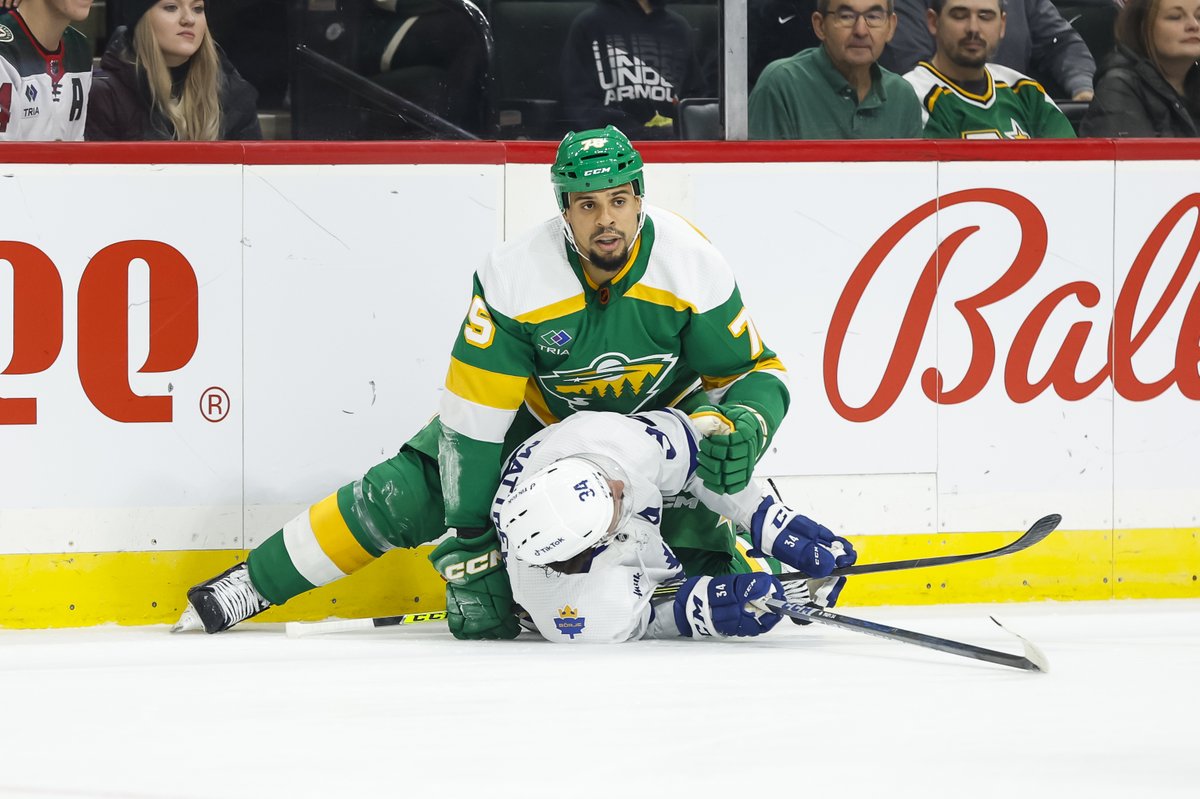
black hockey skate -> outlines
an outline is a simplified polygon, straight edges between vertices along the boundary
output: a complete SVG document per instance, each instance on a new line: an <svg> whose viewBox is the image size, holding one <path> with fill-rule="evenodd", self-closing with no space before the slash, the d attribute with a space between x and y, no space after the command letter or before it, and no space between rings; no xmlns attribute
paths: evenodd
<svg viewBox="0 0 1200 799"><path fill-rule="evenodd" d="M223 631L259 613L272 604L261 596L251 583L246 563L239 563L217 576L188 590L187 597L189 604L179 620L172 628L172 633L203 628L209 634Z"/></svg>

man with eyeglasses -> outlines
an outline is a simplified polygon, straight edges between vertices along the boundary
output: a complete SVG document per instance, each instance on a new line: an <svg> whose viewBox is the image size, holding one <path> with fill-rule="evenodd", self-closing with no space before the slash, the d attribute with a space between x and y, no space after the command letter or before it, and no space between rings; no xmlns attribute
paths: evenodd
<svg viewBox="0 0 1200 799"><path fill-rule="evenodd" d="M921 100L926 138L1000 139L1075 138L1074 131L1069 121L1037 81L1015 70L990 62L1004 34L1006 22L1005 0L932 0L927 19L928 26L936 41L936 50L931 60L921 62L905 76Z"/></svg>
<svg viewBox="0 0 1200 799"><path fill-rule="evenodd" d="M767 65L749 97L749 134L751 139L864 139L917 138L921 137L921 111L912 90L901 77L876 64L885 45L894 35L897 23L891 0L819 0L811 24L822 44Z"/></svg>

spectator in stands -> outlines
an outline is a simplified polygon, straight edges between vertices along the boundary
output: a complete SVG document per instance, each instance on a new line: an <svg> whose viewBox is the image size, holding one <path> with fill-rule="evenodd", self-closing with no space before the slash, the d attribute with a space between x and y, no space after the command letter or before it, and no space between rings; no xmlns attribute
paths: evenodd
<svg viewBox="0 0 1200 799"><path fill-rule="evenodd" d="M670 139L678 137L676 123L678 102L683 98L707 96L708 92L696 52L693 29L684 17L663 7L666 0L600 0L579 15L570 26L561 56L562 99L566 126L574 130L598 128L611 124L626 132L630 139Z"/></svg>
<svg viewBox="0 0 1200 799"><path fill-rule="evenodd" d="M127 0L123 5L128 27L118 27L110 41L92 85L86 133L87 140L165 140L200 141L262 139L256 108L257 92L220 53L208 31L204 0Z"/></svg>
<svg viewBox="0 0 1200 799"><path fill-rule="evenodd" d="M23 6L15 0L0 0L0 89L0 141L82 140L87 118L87 101L92 75L92 49L85 36L70 26L87 19L93 0L26 0Z"/></svg>
<svg viewBox="0 0 1200 799"><path fill-rule="evenodd" d="M1128 0L1116 18L1116 51L1105 61L1097 84L1096 95L1081 124L1081 135L1111 137L1200 137L1200 12L1200 0Z"/></svg>
<svg viewBox="0 0 1200 799"><path fill-rule="evenodd" d="M1012 69L989 62L1005 33L1004 0L933 0L927 15L928 26L936 41L936 50L930 62L922 62L904 77L912 84L921 102L926 138L1005 139L1052 138L1075 138L1072 126L1038 82Z"/></svg>
<svg viewBox="0 0 1200 799"><path fill-rule="evenodd" d="M882 0L819 0L816 12L811 15L811 24L822 44L767 65L749 97L749 135L751 139L849 139L918 138L922 135L921 110L911 87L899 76L877 65L877 58L897 26L890 0Z"/></svg>
<svg viewBox="0 0 1200 799"><path fill-rule="evenodd" d="M1071 100L1089 101L1093 94L1093 78L1096 68L1095 61L1082 37L1061 14L1051 0L1004 0L1003 9L1007 15L1006 33L992 58L993 62L1023 73L1035 72L1046 80L1055 82ZM896 35L889 44L880 60L881 64L901 74L909 73L920 61L929 60L936 46L925 22L932 0L896 0L896 9L899 19Z"/></svg>
<svg viewBox="0 0 1200 799"><path fill-rule="evenodd" d="M817 7L817 0L748 0L748 24L747 37L748 59L748 89L755 85L762 71L769 63L794 55L799 51L820 45L821 41L816 34L811 18Z"/></svg>
<svg viewBox="0 0 1200 799"><path fill-rule="evenodd" d="M450 122L473 133L483 133L487 121L481 115L484 97L484 71L487 61L485 45L466 13L438 0L371 0L372 10L363 17L362 44L358 71L386 88Z"/></svg>

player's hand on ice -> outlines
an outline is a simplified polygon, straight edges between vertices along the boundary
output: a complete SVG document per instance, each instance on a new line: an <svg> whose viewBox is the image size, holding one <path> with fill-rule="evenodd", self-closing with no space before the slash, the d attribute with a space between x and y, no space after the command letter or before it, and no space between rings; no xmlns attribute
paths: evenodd
<svg viewBox="0 0 1200 799"><path fill-rule="evenodd" d="M429 556L430 561L447 582L446 593L447 621L452 634L459 639L512 639L520 633L520 626L513 612L513 598L510 581L501 559L496 534L490 529L469 537L462 537L464 530L440 543Z"/></svg>
<svg viewBox="0 0 1200 799"><path fill-rule="evenodd" d="M691 415L692 421L703 437L699 440L698 467L696 473L706 487L718 494L731 494L742 490L749 483L759 456L765 445L767 436L765 423L759 414L750 408L739 405L705 405L697 408Z"/></svg>
<svg viewBox="0 0 1200 799"><path fill-rule="evenodd" d="M778 599L784 599L783 586L775 576L764 572L745 574L687 578L673 600L676 625L681 635L689 637L710 637L755 636L769 631L782 618L755 601L768 596Z"/></svg>
<svg viewBox="0 0 1200 799"><path fill-rule="evenodd" d="M795 511L772 497L764 497L751 519L752 555L766 555L774 558L810 577L819 578L828 577L835 568L852 565L858 558L852 544L845 538L835 535L826 527Z"/></svg>

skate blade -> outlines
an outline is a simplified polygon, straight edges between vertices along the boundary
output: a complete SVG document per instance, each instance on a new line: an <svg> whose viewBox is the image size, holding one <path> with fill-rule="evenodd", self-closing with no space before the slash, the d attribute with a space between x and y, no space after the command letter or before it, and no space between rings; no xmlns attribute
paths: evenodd
<svg viewBox="0 0 1200 799"><path fill-rule="evenodd" d="M195 610L189 604L180 618L170 629L171 633L186 632L205 629L203 624Z"/></svg>

